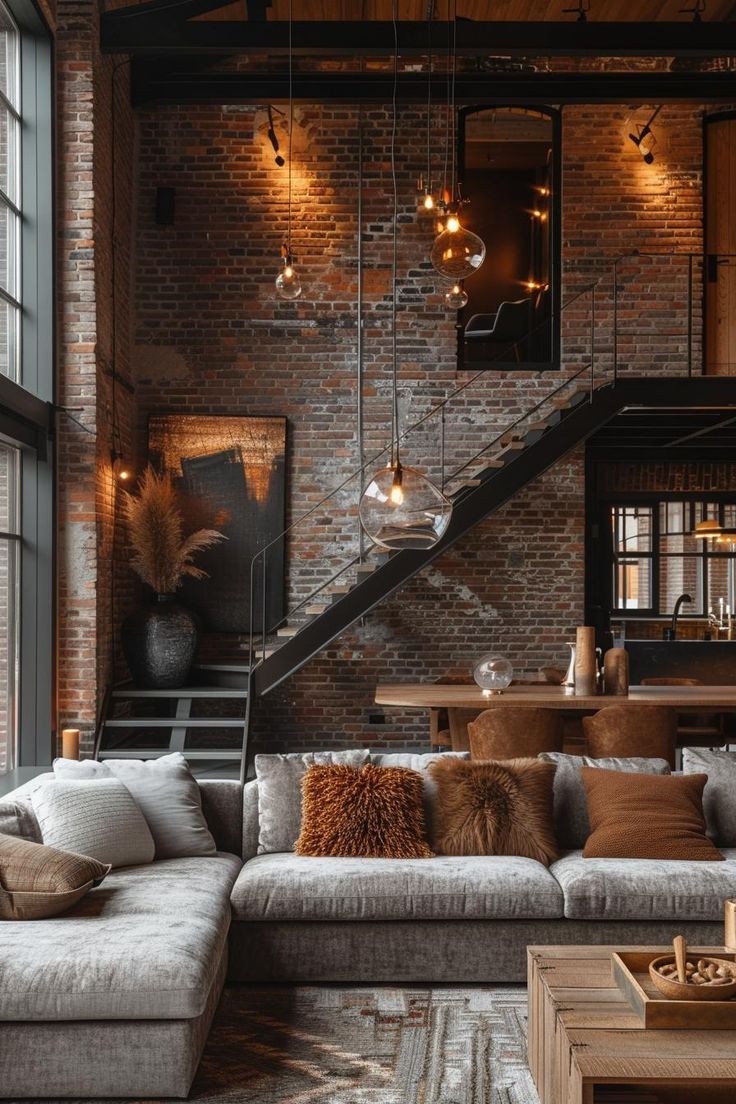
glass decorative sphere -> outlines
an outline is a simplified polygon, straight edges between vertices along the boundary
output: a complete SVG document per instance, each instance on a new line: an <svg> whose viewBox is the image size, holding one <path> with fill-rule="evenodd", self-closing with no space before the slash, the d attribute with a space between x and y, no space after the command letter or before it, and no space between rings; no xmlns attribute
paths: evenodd
<svg viewBox="0 0 736 1104"><path fill-rule="evenodd" d="M388 550L401 550L405 549L424 550L432 547L445 535L452 513L452 503L431 481L413 468L401 466L399 482L394 467L389 466L376 472L371 478L362 495L359 508L360 521L365 533L374 543Z"/></svg>
<svg viewBox="0 0 736 1104"><path fill-rule="evenodd" d="M509 660L499 654L487 653L476 664L473 671L473 678L477 685L483 690L484 696L501 693L510 685L513 675L513 668Z"/></svg>
<svg viewBox="0 0 736 1104"><path fill-rule="evenodd" d="M447 228L436 237L431 250L430 259L435 269L442 275L454 281L458 281L470 275L480 267L485 259L486 249L484 243L478 236L464 228L458 222L456 230Z"/></svg>
<svg viewBox="0 0 736 1104"><path fill-rule="evenodd" d="M285 300L296 300L301 294L302 289L298 273L291 265L286 265L276 278L275 283L278 296Z"/></svg>
<svg viewBox="0 0 736 1104"><path fill-rule="evenodd" d="M445 293L445 302L449 309L459 310L465 307L468 301L468 295L461 283L456 283Z"/></svg>

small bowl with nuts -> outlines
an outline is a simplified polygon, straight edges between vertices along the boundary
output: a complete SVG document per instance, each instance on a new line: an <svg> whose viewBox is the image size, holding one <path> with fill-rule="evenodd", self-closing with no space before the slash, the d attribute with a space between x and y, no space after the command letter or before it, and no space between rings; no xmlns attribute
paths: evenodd
<svg viewBox="0 0 736 1104"><path fill-rule="evenodd" d="M664 955L654 959L649 966L650 977L658 989L668 1000L729 1000L736 995L736 962L707 956L688 956L684 939L677 937L674 948L675 954Z"/></svg>

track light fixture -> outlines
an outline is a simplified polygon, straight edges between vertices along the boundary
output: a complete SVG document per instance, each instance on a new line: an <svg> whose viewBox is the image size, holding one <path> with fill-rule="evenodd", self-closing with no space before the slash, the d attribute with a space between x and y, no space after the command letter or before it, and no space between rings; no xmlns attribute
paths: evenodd
<svg viewBox="0 0 736 1104"><path fill-rule="evenodd" d="M656 141L652 129L652 124L662 109L663 105L659 105L654 111L646 123L642 126L636 126L636 133L629 133L628 137L635 145L646 164L651 164L655 161L653 149Z"/></svg>

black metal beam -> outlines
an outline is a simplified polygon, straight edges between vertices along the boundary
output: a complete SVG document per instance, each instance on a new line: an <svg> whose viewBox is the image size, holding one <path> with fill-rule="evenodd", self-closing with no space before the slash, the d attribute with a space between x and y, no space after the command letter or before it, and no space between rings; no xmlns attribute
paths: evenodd
<svg viewBox="0 0 736 1104"><path fill-rule="evenodd" d="M607 22L483 21L459 20L457 24L457 53L461 56L689 56L736 56L736 22ZM176 17L176 8L152 12L147 4L106 13L102 20L102 51L136 54L160 54L170 52L214 52L279 55L288 52L288 22L263 20L259 14L263 4L255 4L259 17L243 21L200 22L193 24ZM385 21L302 21L293 23L294 53L302 55L316 54L365 56L391 54L394 42L392 23ZM399 50L402 56L427 54L427 23L422 21L403 21L398 24ZM434 52L448 49L448 22L439 20L431 25ZM252 0L248 4L249 16L254 5Z"/></svg>
<svg viewBox="0 0 736 1104"><path fill-rule="evenodd" d="M537 73L459 73L456 79L456 102L462 104L499 102L510 104L633 103L694 102L703 103L736 99L736 77L728 72L700 73L637 73L541 72ZM166 58L158 60L134 59L130 90L135 104L150 102L181 103L282 103L288 100L288 74L269 72L220 73L196 71L203 62L201 56L188 62ZM392 96L391 74L314 72L294 74L294 102L388 103ZM398 98L403 103L426 103L427 77L411 73L400 76ZM445 78L437 77L433 82L432 95L435 102L444 102L447 94Z"/></svg>

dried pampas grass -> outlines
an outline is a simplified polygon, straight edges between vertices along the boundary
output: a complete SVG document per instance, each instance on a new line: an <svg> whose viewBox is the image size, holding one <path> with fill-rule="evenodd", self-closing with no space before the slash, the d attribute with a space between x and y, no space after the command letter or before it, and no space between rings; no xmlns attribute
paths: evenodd
<svg viewBox="0 0 736 1104"><path fill-rule="evenodd" d="M169 474L158 475L150 465L142 475L137 493L125 494L122 505L122 510L128 525L132 551L131 566L138 576L158 594L171 594L177 590L186 576L199 579L207 577L207 573L194 565L193 558L196 553L227 539L222 533L211 529L200 529L185 537L183 531L183 518L176 491Z"/></svg>

